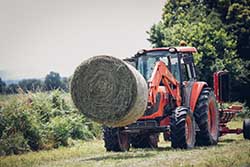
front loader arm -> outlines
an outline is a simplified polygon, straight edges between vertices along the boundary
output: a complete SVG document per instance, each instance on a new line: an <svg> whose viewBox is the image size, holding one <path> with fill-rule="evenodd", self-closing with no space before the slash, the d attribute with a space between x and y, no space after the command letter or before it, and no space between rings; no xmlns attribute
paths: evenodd
<svg viewBox="0 0 250 167"><path fill-rule="evenodd" d="M168 69L164 62L160 61L158 62L157 62L155 66L151 77L148 82L149 86L149 102L154 105L156 101L156 98L157 92L161 82L163 83L165 87L167 92L171 95L176 102L176 105L179 106L181 105L180 86L180 84L179 83Z"/></svg>

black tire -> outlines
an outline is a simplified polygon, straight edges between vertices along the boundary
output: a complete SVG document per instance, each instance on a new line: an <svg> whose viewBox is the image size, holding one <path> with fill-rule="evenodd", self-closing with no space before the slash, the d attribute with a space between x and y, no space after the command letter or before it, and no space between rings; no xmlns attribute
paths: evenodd
<svg viewBox="0 0 250 167"><path fill-rule="evenodd" d="M195 120L199 128L199 129L196 133L196 144L200 146L204 146L215 145L218 143L219 131L219 112L217 106L216 100L213 92L210 88L206 87L202 89L202 90L197 101L194 113Z"/></svg>
<svg viewBox="0 0 250 167"><path fill-rule="evenodd" d="M189 149L194 147L195 143L195 122L193 116L193 115L188 108L184 107L179 107L177 108L176 108L170 118L171 120L170 128L171 130L171 135L170 133L171 139L171 146L172 148Z"/></svg>
<svg viewBox="0 0 250 167"><path fill-rule="evenodd" d="M158 147L159 135L160 134L157 133L153 134L145 134L141 135L131 136L131 140L130 140L132 147L137 148L156 148Z"/></svg>
<svg viewBox="0 0 250 167"><path fill-rule="evenodd" d="M244 139L246 139L250 140L250 119L245 119L243 122L243 135Z"/></svg>
<svg viewBox="0 0 250 167"><path fill-rule="evenodd" d="M120 128L117 128L103 127L103 138L106 150L107 151L121 152L128 151L130 147L129 142L128 135L126 134L122 134Z"/></svg>

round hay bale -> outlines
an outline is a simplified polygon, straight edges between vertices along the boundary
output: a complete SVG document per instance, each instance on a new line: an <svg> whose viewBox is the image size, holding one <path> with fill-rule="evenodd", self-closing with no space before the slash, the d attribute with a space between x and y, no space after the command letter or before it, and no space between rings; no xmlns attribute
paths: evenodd
<svg viewBox="0 0 250 167"><path fill-rule="evenodd" d="M133 67L122 60L109 56L96 56L85 61L80 64L75 71L71 83L71 95L74 103L77 108L81 112L87 117L99 123L113 127L119 127L127 125L136 121L140 117L142 116L147 106L148 90L146 82L142 75Z"/></svg>

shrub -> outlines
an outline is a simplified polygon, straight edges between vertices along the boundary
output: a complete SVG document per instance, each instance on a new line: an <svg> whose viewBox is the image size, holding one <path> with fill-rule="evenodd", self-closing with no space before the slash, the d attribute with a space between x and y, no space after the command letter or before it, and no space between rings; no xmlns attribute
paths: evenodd
<svg viewBox="0 0 250 167"><path fill-rule="evenodd" d="M30 150L30 148L28 144L26 139L24 138L23 133L19 131L11 134L4 133L1 138L0 141L0 155L7 155L14 154L18 154L26 152Z"/></svg>
<svg viewBox="0 0 250 167"><path fill-rule="evenodd" d="M85 118L83 116L79 118L78 119L78 115L74 114L76 115L72 115L69 120L70 120L70 124L72 125L70 133L71 133L71 137L74 139L80 139L87 140L92 139L96 136L94 130L93 132L90 128L90 124L92 123L87 122Z"/></svg>
<svg viewBox="0 0 250 167"><path fill-rule="evenodd" d="M26 151L35 150L56 148L60 146L67 146L69 138L75 139L88 140L100 136L101 132L98 128L101 129L99 125L91 122L83 117L72 104L72 102L68 99L69 95L59 91L54 91L49 93L21 94L9 99L9 101L4 103L0 106L0 155L18 154Z"/></svg>
<svg viewBox="0 0 250 167"><path fill-rule="evenodd" d="M57 147L61 145L66 146L68 145L67 140L70 136L70 132L71 126L69 122L67 117L63 117L57 116L52 119L48 126L49 129L52 134L55 141L55 147Z"/></svg>

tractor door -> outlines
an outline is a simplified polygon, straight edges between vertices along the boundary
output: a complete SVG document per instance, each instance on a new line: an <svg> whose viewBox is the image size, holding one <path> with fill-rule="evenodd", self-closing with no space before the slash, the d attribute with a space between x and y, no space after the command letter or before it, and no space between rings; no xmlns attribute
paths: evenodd
<svg viewBox="0 0 250 167"><path fill-rule="evenodd" d="M183 105L188 107L190 102L192 88L194 83L195 83L196 79L196 75L194 62L192 53L189 52L183 53L180 52L179 54L180 64L180 82L182 86L181 87L181 95L183 100L182 103Z"/></svg>
<svg viewBox="0 0 250 167"><path fill-rule="evenodd" d="M194 80L196 79L196 75L194 62L192 53L183 53L181 57L181 61L182 77L183 81L187 81Z"/></svg>

